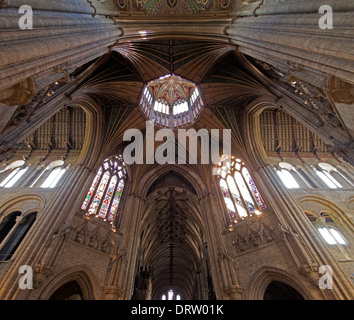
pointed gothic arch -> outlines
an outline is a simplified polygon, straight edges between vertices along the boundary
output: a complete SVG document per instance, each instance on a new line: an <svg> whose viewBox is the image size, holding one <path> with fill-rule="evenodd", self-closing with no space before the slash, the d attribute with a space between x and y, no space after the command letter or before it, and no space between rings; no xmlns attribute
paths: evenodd
<svg viewBox="0 0 354 320"><path fill-rule="evenodd" d="M289 286L295 290L306 300L310 300L315 299L320 297L318 296L316 297L310 294L311 288L306 287L299 277L292 274L288 272L278 268L268 266L264 266L255 273L249 282L249 284L245 291L245 299L250 300L263 300L265 292L270 284L275 281L285 284L287 286Z"/></svg>
<svg viewBox="0 0 354 320"><path fill-rule="evenodd" d="M63 271L50 280L37 299L42 300L49 300L54 297L60 298L64 297L66 293L79 294L80 292L82 300L101 300L101 291L94 274L89 268L83 265L72 267Z"/></svg>

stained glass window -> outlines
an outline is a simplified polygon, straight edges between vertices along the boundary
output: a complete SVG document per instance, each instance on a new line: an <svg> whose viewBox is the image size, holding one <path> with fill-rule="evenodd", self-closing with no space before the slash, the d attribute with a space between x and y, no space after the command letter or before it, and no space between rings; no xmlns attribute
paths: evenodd
<svg viewBox="0 0 354 320"><path fill-rule="evenodd" d="M266 208L265 202L257 188L256 185L244 163L241 159L237 159L232 156L231 159L224 158L222 159L223 163L220 162L218 166L217 173L220 177L220 186L226 206L230 220L236 223L241 219L242 220L253 215L260 215L262 210Z"/></svg>
<svg viewBox="0 0 354 320"><path fill-rule="evenodd" d="M118 211L119 205L125 185L126 173L125 164L120 156L117 156L110 159L106 159L102 165L100 166L89 190L82 204L81 209L83 210L87 210L87 215L95 215L95 217L114 223L116 215Z"/></svg>
<svg viewBox="0 0 354 320"><path fill-rule="evenodd" d="M121 179L116 190L116 194L113 201L108 217L108 221L114 221L116 214L124 188L124 181L125 180Z"/></svg>

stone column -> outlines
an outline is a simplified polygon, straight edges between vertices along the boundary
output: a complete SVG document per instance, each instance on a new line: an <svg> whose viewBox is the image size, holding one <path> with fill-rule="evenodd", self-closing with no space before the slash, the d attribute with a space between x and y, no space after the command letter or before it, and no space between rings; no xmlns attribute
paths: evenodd
<svg viewBox="0 0 354 320"><path fill-rule="evenodd" d="M141 198L133 194L129 194L125 203L124 208L128 208L129 212L125 212L122 216L122 219L118 230L122 235L122 240L120 248L121 252L121 263L117 267L113 275L113 280L114 284L124 294L119 298L125 300L130 299L135 278L137 253L139 245L139 239L140 235L139 228L141 219L143 202Z"/></svg>
<svg viewBox="0 0 354 320"><path fill-rule="evenodd" d="M21 244L21 246L17 251L10 269L3 272L0 276L5 279L1 293L1 299L16 299L26 293L20 291L17 284L18 278L18 270L21 265L27 265L31 266L36 270L46 270L47 275L51 273L56 261L59 257L64 243L64 236L69 231L68 227L72 217L79 205L79 201L82 199L80 195L85 192L83 188L92 177L92 173L87 167L77 166L72 171L70 175L63 182L67 186L64 188L59 188L55 194L53 195L44 208L37 216L36 222L31 229L31 238L26 237ZM41 274L35 274L35 280L41 278L40 282L44 280Z"/></svg>
<svg viewBox="0 0 354 320"><path fill-rule="evenodd" d="M220 221L224 221L221 218L221 214L222 210L218 207L216 197L212 194L210 194L202 200L202 207L205 211L206 222L205 229L208 246L212 276L215 288L215 292L218 299L224 299L237 300L241 299L243 291L239 283L237 275L234 266L234 259L227 249L221 236L222 231L224 231Z"/></svg>
<svg viewBox="0 0 354 320"><path fill-rule="evenodd" d="M7 101L13 104L19 104L31 100L39 88L65 77L78 67L108 52L110 47L114 44L121 33L109 16L120 14L111 10L107 12L102 3L95 1L78 0L74 2L66 1L43 0L31 1L33 12L33 29L21 30L19 24L20 17L19 8L23 3L17 0L8 0L3 3L0 16L0 27L3 31L0 36L1 47L0 54L0 101ZM23 87L31 78L32 84L18 96L17 86Z"/></svg>
<svg viewBox="0 0 354 320"><path fill-rule="evenodd" d="M345 0L337 1L328 1L324 4L332 6L333 12L333 29L322 30L319 26L319 19L324 15L319 13L319 9L324 3L320 0L308 1L304 0L296 1L264 0L266 1L241 1L234 1L234 11L230 14L236 18L226 31L229 37L239 48L241 52L263 61L271 63L297 63L325 73L331 74L350 83L354 83L353 77L354 67L354 51L353 40L354 34L352 17L354 9L354 2Z"/></svg>
<svg viewBox="0 0 354 320"><path fill-rule="evenodd" d="M318 271L319 266L329 264L333 268L333 272L339 275L342 272L336 261L332 257L318 238L307 226L306 217L302 210L292 198L289 194L284 186L277 184L275 174L269 166L265 166L258 169L254 174L258 181L263 181L264 186L263 190L266 195L271 206L279 221L278 228L281 232L285 243L298 269L299 273L307 277L317 289L319 276ZM338 275L334 290L326 290L331 292L320 291L326 299L350 299L351 295L350 285L343 275L343 281Z"/></svg>

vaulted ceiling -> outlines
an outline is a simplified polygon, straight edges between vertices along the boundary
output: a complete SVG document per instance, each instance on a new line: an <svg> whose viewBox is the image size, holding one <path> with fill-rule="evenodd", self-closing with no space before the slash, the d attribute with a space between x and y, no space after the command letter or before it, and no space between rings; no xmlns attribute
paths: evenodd
<svg viewBox="0 0 354 320"><path fill-rule="evenodd" d="M192 124L194 128L220 129L232 128L232 138L240 150L244 149L241 118L245 107L253 100L262 97L272 96L261 78L257 76L249 61L239 54L236 47L226 42L218 41L195 41L175 38L170 39L123 42L112 47L110 53L76 71L77 75L81 74L77 86L71 94L75 105L80 107L80 101L90 100L95 102L99 112L102 116L103 128L100 144L100 153L109 156L121 152L124 145L122 136L127 129L135 128L144 131L146 119L138 107L138 102L145 84L164 75L173 73L197 84L205 104L205 109L196 122ZM162 176L152 184L146 198L146 208L141 225L140 234L141 266L148 268L152 267L154 273L153 288L155 297L168 289L175 288L184 298L192 298L196 276L200 269L203 253L203 224L200 218L200 211L197 192L188 180L172 171ZM134 175L129 189L134 193L141 177L155 166L154 165L131 166L130 172ZM194 166L193 171L199 173L207 189L211 190L209 181L205 177L210 175L210 167ZM37 135L37 141L44 141ZM246 159L246 151L241 158Z"/></svg>
<svg viewBox="0 0 354 320"><path fill-rule="evenodd" d="M226 16L231 8L231 0L116 0L117 6L120 12L121 17L164 16L174 17L202 15L209 16Z"/></svg>
<svg viewBox="0 0 354 320"><path fill-rule="evenodd" d="M187 179L172 171L168 171L156 180L149 189L146 202L146 209L142 220L140 244L141 250L140 262L144 269L152 268L153 278L153 298L159 298L170 289L174 289L176 293L180 293L184 299L192 299L197 275L201 270L203 251L203 225L201 221L197 193L195 189Z"/></svg>
<svg viewBox="0 0 354 320"><path fill-rule="evenodd" d="M103 57L92 65L90 70L81 81L75 95L93 97L99 101L103 111L107 116L106 126L110 135L111 142L116 146L122 142L119 129L119 137L109 129L117 126L114 121L120 121L121 125L123 120L116 116L113 121L112 115L120 114L131 121L131 114L137 113L137 106L144 85L151 81L172 73L182 77L198 85L206 108L212 111L226 128L234 128L233 133L240 132L240 119L243 109L249 102L258 97L271 94L253 72L248 62L238 52L235 46L219 41L196 41L180 39L168 40L155 40L135 42L127 42L114 46L109 54ZM138 121L139 115L134 116L134 123L130 122L130 127L141 129L145 126L145 118L142 112ZM210 118L210 113L206 112L195 124L196 129L199 122L206 124ZM216 123L209 123L210 128L215 128ZM241 136L235 139L241 140ZM111 145L108 149L112 149Z"/></svg>

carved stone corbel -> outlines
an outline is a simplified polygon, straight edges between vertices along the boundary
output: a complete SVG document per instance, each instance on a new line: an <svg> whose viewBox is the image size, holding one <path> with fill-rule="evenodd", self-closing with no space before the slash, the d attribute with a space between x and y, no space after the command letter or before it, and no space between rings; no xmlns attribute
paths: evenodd
<svg viewBox="0 0 354 320"><path fill-rule="evenodd" d="M27 79L8 88L4 89L0 91L0 102L6 104L10 106L27 105L32 101L36 94L35 85L33 78L27 78Z"/></svg>
<svg viewBox="0 0 354 320"><path fill-rule="evenodd" d="M123 295L123 291L120 289L114 286L106 286L104 287L104 291L107 300L119 300Z"/></svg>
<svg viewBox="0 0 354 320"><path fill-rule="evenodd" d="M39 264L34 267L35 276L34 277L34 288L37 289L41 286L44 281L54 273L53 268L49 267L50 266L40 265Z"/></svg>
<svg viewBox="0 0 354 320"><path fill-rule="evenodd" d="M345 82L333 76L332 76L328 78L327 87L327 95L331 98L333 102L348 104L354 104L354 85L350 83Z"/></svg>
<svg viewBox="0 0 354 320"><path fill-rule="evenodd" d="M318 287L318 277L319 279L318 272L319 268L318 264L314 263L306 263L308 264L303 264L298 267L299 272L304 276L308 277L310 281L310 283L316 287Z"/></svg>

